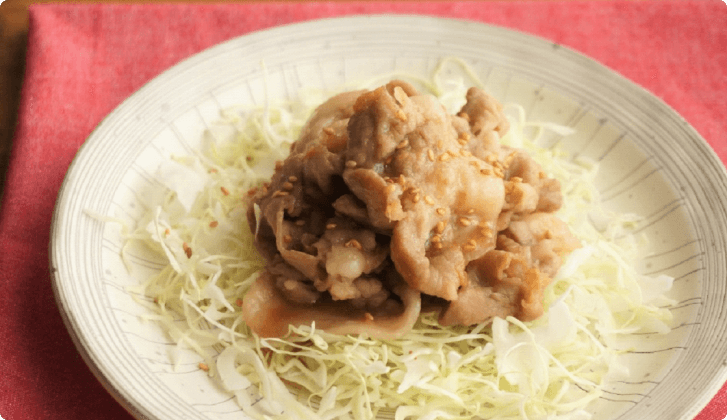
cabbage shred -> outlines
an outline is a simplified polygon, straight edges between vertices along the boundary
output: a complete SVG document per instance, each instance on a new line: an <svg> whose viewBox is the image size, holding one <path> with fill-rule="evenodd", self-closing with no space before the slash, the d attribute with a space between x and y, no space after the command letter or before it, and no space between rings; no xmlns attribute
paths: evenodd
<svg viewBox="0 0 727 420"><path fill-rule="evenodd" d="M272 176L275 161L283 159L316 104L324 98L320 92L310 90L293 103L223 110L220 121L206 132L204 150L195 156L173 157L160 168L162 182L168 186L168 194L138 222L136 230L129 234L121 256L135 252L156 256L165 267L134 290L153 300L147 318L161 323L179 352L191 349L199 354L210 376L234 396L244 412L255 419L474 419L590 419L586 406L600 397L608 380L629 374L618 358L618 338L634 333L670 331L669 300L664 297L674 279L667 276L646 277L634 268L647 246L644 238L631 233L640 217L611 212L601 205L595 183L599 165L585 158L572 159L558 148L538 145L544 132L567 137L573 130L552 123L528 121L522 106L506 105L512 128L501 142L528 150L548 175L560 180L565 201L559 213L583 244L566 259L545 294L546 313L536 321L524 323L514 318L497 319L490 325L440 327L434 314L423 314L411 332L398 340L375 340L364 336L333 336L312 326L291 327L288 337L261 339L242 322L241 307L245 293L265 264L257 252L245 218L244 195ZM470 70L464 78L444 78L442 69L448 65L466 67L460 60L446 59L430 79L417 81L440 99L452 112L463 104L467 84L483 85Z"/></svg>

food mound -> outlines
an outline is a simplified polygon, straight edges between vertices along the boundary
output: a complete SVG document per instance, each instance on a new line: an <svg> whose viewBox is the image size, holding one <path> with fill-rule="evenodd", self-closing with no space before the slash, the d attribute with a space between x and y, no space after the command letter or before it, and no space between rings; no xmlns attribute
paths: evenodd
<svg viewBox="0 0 727 420"><path fill-rule="evenodd" d="M376 338L394 338L410 331L422 311L439 311L439 323L444 326L486 323L497 317L514 316L526 322L543 314L542 293L561 265L562 258L580 245L564 223L553 214L561 205L560 183L548 177L526 152L499 144L510 126L499 103L481 89L470 88L460 112L451 116L432 95L423 95L407 82L393 81L375 90L348 92L333 97L316 109L284 162L278 164L271 181L252 194L247 217L258 249L268 263L243 300L243 320L258 334L267 338L286 335L289 325L316 324L316 328L339 334L365 333Z"/></svg>

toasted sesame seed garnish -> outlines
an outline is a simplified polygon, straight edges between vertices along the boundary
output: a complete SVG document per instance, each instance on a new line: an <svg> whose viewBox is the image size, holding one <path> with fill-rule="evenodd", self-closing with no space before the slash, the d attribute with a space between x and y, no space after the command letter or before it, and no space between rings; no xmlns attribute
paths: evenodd
<svg viewBox="0 0 727 420"><path fill-rule="evenodd" d="M433 151L432 149L428 149L427 151L427 155L429 159L429 160L433 162L435 160L435 156Z"/></svg>
<svg viewBox="0 0 727 420"><path fill-rule="evenodd" d="M448 153L450 152L445 152L439 156L438 159L439 161L443 162L449 160L451 157L452 156Z"/></svg>
<svg viewBox="0 0 727 420"><path fill-rule="evenodd" d="M296 285L296 282L292 279L286 279L283 284L283 285L287 290L291 290L295 289Z"/></svg>
<svg viewBox="0 0 727 420"><path fill-rule="evenodd" d="M209 371L209 367L206 363L200 362L198 365L199 369L200 369L206 372Z"/></svg>
<svg viewBox="0 0 727 420"><path fill-rule="evenodd" d="M347 162L346 160L345 166L348 168L355 168L357 166L357 162L353 160L348 160Z"/></svg>
<svg viewBox="0 0 727 420"><path fill-rule="evenodd" d="M510 181L514 183L520 183L524 180L520 177L516 177L518 176L510 178Z"/></svg>
<svg viewBox="0 0 727 420"><path fill-rule="evenodd" d="M292 175L288 177L288 181L292 183L296 182L298 181L298 177L297 177L293 175Z"/></svg>
<svg viewBox="0 0 727 420"><path fill-rule="evenodd" d="M374 319L373 315L371 313L367 312L366 311L365 316L366 320L371 321L375 320Z"/></svg>
<svg viewBox="0 0 727 420"><path fill-rule="evenodd" d="M396 113L396 117L402 121L407 121L407 116L402 109L398 109Z"/></svg>
<svg viewBox="0 0 727 420"><path fill-rule="evenodd" d="M483 175L487 176L491 176L493 172L488 168L483 168L485 169L480 169L480 173Z"/></svg>
<svg viewBox="0 0 727 420"><path fill-rule="evenodd" d="M464 140L465 142L469 141L471 137L469 133L465 132L463 132L459 134L459 139Z"/></svg>
<svg viewBox="0 0 727 420"><path fill-rule="evenodd" d="M436 243L441 242L442 238L441 235L433 235L430 240L431 243Z"/></svg>
<svg viewBox="0 0 727 420"><path fill-rule="evenodd" d="M274 192L272 196L273 197L277 197L288 196L290 192L279 190L275 192Z"/></svg>
<svg viewBox="0 0 727 420"><path fill-rule="evenodd" d="M480 232L486 239L492 238L493 234L491 229L486 226L481 226L480 228Z"/></svg>
<svg viewBox="0 0 727 420"><path fill-rule="evenodd" d="M334 223L328 223L326 226L326 228L330 230L330 229L334 229L338 226Z"/></svg>
<svg viewBox="0 0 727 420"><path fill-rule="evenodd" d="M460 217L457 221L461 226L468 226L472 223L471 220L468 219L464 217Z"/></svg>
<svg viewBox="0 0 727 420"><path fill-rule="evenodd" d="M215 220L216 221L212 221L209 223L209 227L213 228L217 227L219 223Z"/></svg>
<svg viewBox="0 0 727 420"><path fill-rule="evenodd" d="M405 139L398 144L397 143L396 149L400 150L401 149L405 148L409 146L409 142L408 139Z"/></svg>
<svg viewBox="0 0 727 420"><path fill-rule="evenodd" d="M230 193L228 189L223 186L223 187L220 188L221 191L223 195L228 196Z"/></svg>
<svg viewBox="0 0 727 420"><path fill-rule="evenodd" d="M446 210L443 208L437 208L436 211L436 213L440 215L444 215L446 214Z"/></svg>
<svg viewBox="0 0 727 420"><path fill-rule="evenodd" d="M415 193L412 199L414 203L415 203L419 202L421 197L419 193Z"/></svg>
<svg viewBox="0 0 727 420"><path fill-rule="evenodd" d="M335 132L333 128L329 126L323 128L323 132L330 135L333 135Z"/></svg>
<svg viewBox="0 0 727 420"><path fill-rule="evenodd" d="M386 192L390 194L394 192L396 190L396 186L392 183L386 187Z"/></svg>
<svg viewBox="0 0 727 420"><path fill-rule="evenodd" d="M446 227L447 223L446 221L441 221L437 223L435 227L435 232L436 232L440 234L443 232Z"/></svg>
<svg viewBox="0 0 727 420"><path fill-rule="evenodd" d="M424 200L427 204L432 205L434 204L434 201L431 197L427 195L425 195L424 198Z"/></svg>
<svg viewBox="0 0 727 420"><path fill-rule="evenodd" d="M357 249L360 250L362 249L362 245L356 239L352 239L345 243L346 248L347 247L352 247Z"/></svg>
<svg viewBox="0 0 727 420"><path fill-rule="evenodd" d="M192 254L192 250L186 242L184 242L182 246L184 252L187 257L187 258L191 258Z"/></svg>
<svg viewBox="0 0 727 420"><path fill-rule="evenodd" d="M293 184L289 182L286 182L282 184L282 188L286 190L292 190L293 188Z"/></svg>
<svg viewBox="0 0 727 420"><path fill-rule="evenodd" d="M468 122L470 121L470 119L469 114L468 114L464 112L461 112L456 115L463 119Z"/></svg>
<svg viewBox="0 0 727 420"><path fill-rule="evenodd" d="M436 242L438 243L434 243L433 246L437 249L441 249L443 248L443 244L440 242Z"/></svg>

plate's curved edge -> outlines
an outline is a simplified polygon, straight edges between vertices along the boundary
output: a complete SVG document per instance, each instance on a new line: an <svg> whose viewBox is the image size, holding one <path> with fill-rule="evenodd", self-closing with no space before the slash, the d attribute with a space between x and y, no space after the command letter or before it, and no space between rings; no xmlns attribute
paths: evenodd
<svg viewBox="0 0 727 420"><path fill-rule="evenodd" d="M74 315L64 303L56 268L58 258L54 244L59 234L59 224L63 217L62 206L67 196L78 161L83 159L89 150L87 146L106 125L112 117L126 107L132 98L140 96L181 67L191 65L198 61L202 61L216 50L245 38L249 44L271 32L284 31L293 26L302 28L320 24L327 21L356 21L376 19L389 19L393 22L403 19L422 22L426 21L449 22L454 26L465 24L498 31L530 41L536 40L544 45L550 45L555 54L566 54L597 71L599 76L610 77L617 77L619 83L627 83L638 91L640 96L650 101L656 101L655 105L679 118L697 141L692 144L709 156L714 166L720 169L727 177L727 171L716 153L698 131L667 103L642 86L596 60L568 47L539 36L508 28L470 20L422 15L392 14L358 15L328 18L289 24L257 31L235 37L206 49L180 61L148 81L123 101L95 127L74 158L69 167L58 194L52 218L49 253L53 290L64 322L77 348L95 376L120 404L133 415L139 418L150 418L129 401L117 396L125 395L124 391L114 387L105 377L87 350L87 345L76 333ZM705 393L690 411L694 416L703 409L717 393L727 378L727 368L713 381L711 393Z"/></svg>
<svg viewBox="0 0 727 420"><path fill-rule="evenodd" d="M61 216L57 207L52 216L50 236L48 247L48 253L51 278L51 288L63 322L70 337L76 349L95 378L110 395L115 400L130 414L135 418L141 420L149 420L153 418L150 413L144 411L139 407L131 402L128 394L121 388L114 386L112 382L108 379L89 352L88 347L84 342L83 338L77 334L77 321L75 315L67 305L64 298L64 294L59 285L57 264L56 249L53 245L58 234L58 220Z"/></svg>

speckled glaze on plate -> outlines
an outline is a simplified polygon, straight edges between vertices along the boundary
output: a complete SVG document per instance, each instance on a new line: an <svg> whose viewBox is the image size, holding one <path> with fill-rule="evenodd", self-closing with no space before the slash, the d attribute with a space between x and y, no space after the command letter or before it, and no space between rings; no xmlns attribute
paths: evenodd
<svg viewBox="0 0 727 420"><path fill-rule="evenodd" d="M362 16L315 21L276 28L236 38L202 52L167 70L127 99L98 126L75 158L59 195L52 229L51 262L58 305L80 352L106 388L136 417L152 419L247 419L235 402L198 369L195 354L184 354L178 369L173 370L169 354L172 343L156 324L140 321L146 309L125 289L161 268L161 263L143 255L131 255L132 273L128 273L119 257L122 241L118 228L89 217L87 211L122 219L132 224L146 211L147 197L162 187L154 175L159 164L173 154L188 154L199 148L204 130L229 105L264 102L262 59L266 66L270 99L293 98L301 86L331 89L346 83L396 71L428 76L443 57L456 56L468 63L485 83L486 89L501 101L523 104L531 120L553 121L577 128L577 134L560 140L568 151L597 159L603 168L597 184L608 206L646 217L639 230L647 234L655 249L641 268L644 273L666 273L677 278L671 295L679 302L673 309L676 328L666 336L642 336L634 349L622 356L631 368L631 379L610 384L605 395L589 408L597 420L692 419L708 402L727 378L727 355L725 260L727 215L721 202L727 195L727 177L720 161L696 131L668 106L643 89L587 57L540 38L479 23L417 16Z"/></svg>

